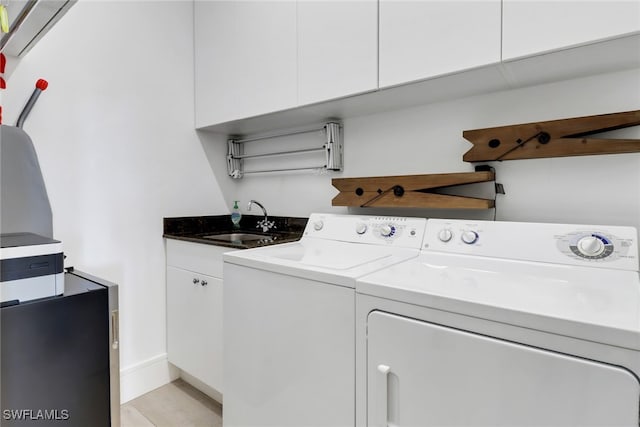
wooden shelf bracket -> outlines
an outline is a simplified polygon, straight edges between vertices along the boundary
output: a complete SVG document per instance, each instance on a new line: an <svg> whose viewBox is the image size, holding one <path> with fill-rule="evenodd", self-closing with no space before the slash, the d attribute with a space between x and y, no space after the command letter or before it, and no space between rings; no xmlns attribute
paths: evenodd
<svg viewBox="0 0 640 427"><path fill-rule="evenodd" d="M332 185L341 192L332 201L332 206L377 207L445 208L452 209L489 209L495 206L495 200L448 194L441 194L436 191L446 188L477 183L495 181L495 173L491 171L482 171L478 172L416 175L352 178L340 178L332 179Z"/></svg>
<svg viewBox="0 0 640 427"><path fill-rule="evenodd" d="M463 137L475 145L463 155L463 160L469 162L479 162L539 158L608 154L640 152L640 139L589 138L590 135L633 126L640 125L640 110L623 112L515 125L463 131Z"/></svg>

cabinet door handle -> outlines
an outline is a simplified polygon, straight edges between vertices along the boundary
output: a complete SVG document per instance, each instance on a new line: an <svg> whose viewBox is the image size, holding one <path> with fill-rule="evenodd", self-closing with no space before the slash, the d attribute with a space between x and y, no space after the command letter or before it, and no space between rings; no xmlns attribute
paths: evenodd
<svg viewBox="0 0 640 427"><path fill-rule="evenodd" d="M376 425L383 427L389 427L388 412L388 377L391 370L389 366L382 364L377 366L378 373L382 374L379 383L379 393L380 399L378 404L379 412L379 421Z"/></svg>
<svg viewBox="0 0 640 427"><path fill-rule="evenodd" d="M114 309L111 313L111 334L112 332L111 345L112 349L116 350L119 346L119 311Z"/></svg>
<svg viewBox="0 0 640 427"><path fill-rule="evenodd" d="M198 278L193 278L193 284L198 284L200 281Z"/></svg>
<svg viewBox="0 0 640 427"><path fill-rule="evenodd" d="M202 280L201 282L201 286L205 286L209 284L208 283L206 280Z"/></svg>

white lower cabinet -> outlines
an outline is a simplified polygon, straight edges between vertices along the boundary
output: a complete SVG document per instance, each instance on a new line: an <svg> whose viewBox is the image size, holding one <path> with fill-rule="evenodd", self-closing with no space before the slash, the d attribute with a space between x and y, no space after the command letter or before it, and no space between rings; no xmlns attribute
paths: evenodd
<svg viewBox="0 0 640 427"><path fill-rule="evenodd" d="M221 394L223 393L223 367L222 363L223 345L222 313L223 307L222 254L230 248L167 239L167 246L167 336L168 360L183 371Z"/></svg>
<svg viewBox="0 0 640 427"><path fill-rule="evenodd" d="M168 347L169 361L206 384L222 392L222 342L219 338L222 334L222 280L217 278L169 266L167 270L168 329Z"/></svg>

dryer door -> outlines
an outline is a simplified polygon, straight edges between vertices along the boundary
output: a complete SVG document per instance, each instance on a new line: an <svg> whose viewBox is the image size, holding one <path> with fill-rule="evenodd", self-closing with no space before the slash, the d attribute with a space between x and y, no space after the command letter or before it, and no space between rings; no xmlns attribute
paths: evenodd
<svg viewBox="0 0 640 427"><path fill-rule="evenodd" d="M368 375L367 396L368 426L437 426L454 425L477 426L481 425L502 426L530 425L534 426L632 426L638 423L640 385L637 378L625 369L411 319L374 310L368 317L367 366Z"/></svg>

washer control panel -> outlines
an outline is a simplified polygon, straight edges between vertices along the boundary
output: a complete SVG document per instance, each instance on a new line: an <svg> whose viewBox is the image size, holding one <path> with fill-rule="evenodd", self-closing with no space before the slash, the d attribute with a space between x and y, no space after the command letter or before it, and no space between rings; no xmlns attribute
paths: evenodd
<svg viewBox="0 0 640 427"><path fill-rule="evenodd" d="M427 251L431 250L454 253L519 260L545 262L573 265L586 265L607 268L638 270L638 236L636 228L619 226L603 226L495 221L481 221L429 219L422 248Z"/></svg>
<svg viewBox="0 0 640 427"><path fill-rule="evenodd" d="M423 239L427 220L423 218L378 216L345 215L328 214L311 214L303 235L307 237L321 238L331 240L372 244L381 244L420 249Z"/></svg>

